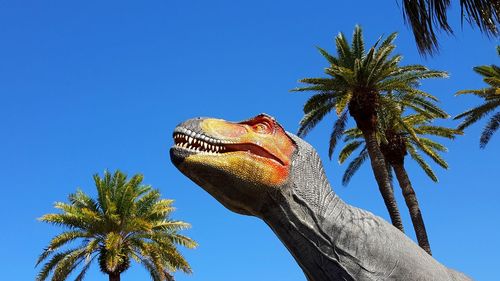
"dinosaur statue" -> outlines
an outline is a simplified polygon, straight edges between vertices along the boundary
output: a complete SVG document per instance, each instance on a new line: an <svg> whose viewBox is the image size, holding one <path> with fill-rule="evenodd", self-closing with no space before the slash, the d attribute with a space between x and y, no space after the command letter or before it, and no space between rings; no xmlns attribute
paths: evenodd
<svg viewBox="0 0 500 281"><path fill-rule="evenodd" d="M271 116L261 114L246 121L235 123L219 119L203 118L190 119L177 126L173 132L174 144L170 151L171 160L178 169L229 209L237 213L259 217L270 226L292 255L302 269L308 281L359 280L472 280L463 274L446 267L429 255L400 231L381 218L367 211L348 205L335 194L326 178L320 158L310 144L283 129Z"/></svg>

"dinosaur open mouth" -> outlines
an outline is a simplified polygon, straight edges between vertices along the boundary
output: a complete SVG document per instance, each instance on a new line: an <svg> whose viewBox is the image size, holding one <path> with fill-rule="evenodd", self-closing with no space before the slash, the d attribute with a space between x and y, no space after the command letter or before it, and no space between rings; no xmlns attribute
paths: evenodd
<svg viewBox="0 0 500 281"><path fill-rule="evenodd" d="M202 153L212 155L219 155L232 152L247 152L262 157L274 160L282 165L285 165L280 159L258 145L251 143L238 143L231 141L224 141L212 138L202 134L193 132L187 129L181 128L181 130L176 130L173 135L175 147L187 150L194 153Z"/></svg>

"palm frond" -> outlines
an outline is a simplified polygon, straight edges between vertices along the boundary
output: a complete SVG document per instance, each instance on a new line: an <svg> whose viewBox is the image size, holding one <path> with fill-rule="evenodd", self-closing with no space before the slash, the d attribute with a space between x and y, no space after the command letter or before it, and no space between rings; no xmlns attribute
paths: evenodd
<svg viewBox="0 0 500 281"><path fill-rule="evenodd" d="M364 144L364 141L351 141L345 145L339 154L338 158L338 162L341 164L358 148L363 144Z"/></svg>
<svg viewBox="0 0 500 281"><path fill-rule="evenodd" d="M352 97L352 92L348 91L341 96L339 96L335 104L336 113L339 118L341 117L341 114L345 113L345 109L346 109L349 102L351 101Z"/></svg>
<svg viewBox="0 0 500 281"><path fill-rule="evenodd" d="M329 159L330 157L330 160L332 155L338 139L341 137L344 131L345 127L347 123L347 113L345 110L344 113L338 118L333 127L333 128L332 132L330 136L329 147Z"/></svg>
<svg viewBox="0 0 500 281"><path fill-rule="evenodd" d="M415 96L404 95L399 101L403 106L408 107L427 117L431 119L434 118L447 118L450 116L446 112L434 104L421 97Z"/></svg>
<svg viewBox="0 0 500 281"><path fill-rule="evenodd" d="M362 58L363 55L364 57L365 52L364 41L362 35L362 30L360 26L356 25L353 34L353 39L351 48L353 52L354 57L357 58Z"/></svg>
<svg viewBox="0 0 500 281"><path fill-rule="evenodd" d="M494 110L498 107L500 106L500 100L492 100L481 105L473 108L462 113L453 118L456 120L465 117L465 118L459 125L457 129L462 130L468 127L474 123L481 119L487 114Z"/></svg>
<svg viewBox="0 0 500 281"><path fill-rule="evenodd" d="M426 92L409 86L407 86L403 87L397 88L397 91L403 93L407 94L405 95L418 96L427 99L429 99L435 102L439 101L438 100L438 98Z"/></svg>
<svg viewBox="0 0 500 281"><path fill-rule="evenodd" d="M419 136L420 145L427 146L429 150L430 149L437 151L443 152L447 152L448 150L445 146L439 143L428 138L420 137Z"/></svg>
<svg viewBox="0 0 500 281"><path fill-rule="evenodd" d="M418 142L414 142L415 145L420 149L428 156L437 164L443 168L446 169L448 168L448 163L437 153L436 153L432 147L424 145L420 141Z"/></svg>
<svg viewBox="0 0 500 281"><path fill-rule="evenodd" d="M318 122L322 120L324 116L328 114L333 108L332 104L326 104L314 109L304 115L304 116L300 122L300 126L297 135L303 137L308 134L308 132L316 126Z"/></svg>
<svg viewBox="0 0 500 281"><path fill-rule="evenodd" d="M439 181L438 180L437 176L435 174L432 169L426 162L422 157L416 150L412 145L408 146L408 151L410 155L424 171L427 174L429 178L435 182Z"/></svg>
<svg viewBox="0 0 500 281"><path fill-rule="evenodd" d="M375 59L374 58L375 62L370 64L370 70L369 74L367 78L366 85L376 85L380 82L394 75L402 72L401 67L398 66L399 62L404 58L400 55L395 55L390 59L386 61L386 57L389 53L386 54L384 54L384 57ZM386 50L392 52L392 48L391 50Z"/></svg>
<svg viewBox="0 0 500 281"><path fill-rule="evenodd" d="M397 37L398 33L397 32L393 32L387 36L386 39L384 39L380 45L379 50L385 49L385 48L389 47L394 46L393 43L394 41Z"/></svg>
<svg viewBox="0 0 500 281"><path fill-rule="evenodd" d="M188 229L192 226L190 224L182 221L164 220L160 221L156 221L152 227L153 230L161 230L171 232Z"/></svg>
<svg viewBox="0 0 500 281"><path fill-rule="evenodd" d="M198 245L195 241L190 238L180 234L174 234L169 236L169 239L171 239L172 243L179 245L180 245L187 248L192 249L196 248Z"/></svg>
<svg viewBox="0 0 500 281"><path fill-rule="evenodd" d="M354 59L348 42L345 36L341 31L336 37L335 40L336 47L340 64L352 67L354 62Z"/></svg>
<svg viewBox="0 0 500 281"><path fill-rule="evenodd" d="M178 269L188 274L192 273L192 269L184 258L175 248L172 248L172 249L162 252L163 260L167 262L168 266L171 268Z"/></svg>
<svg viewBox="0 0 500 281"><path fill-rule="evenodd" d="M436 163L442 167L446 169L448 168L448 165L440 155L434 151L432 146L427 146L423 143L421 141L414 129L405 124L406 123L401 122L400 124L410 136L408 143L412 142L414 144L427 155Z"/></svg>
<svg viewBox="0 0 500 281"><path fill-rule="evenodd" d="M500 125L500 112L497 112L497 113L493 115L485 127L481 135L480 142L480 148L484 149L490 140L493 135L498 129Z"/></svg>
<svg viewBox="0 0 500 281"><path fill-rule="evenodd" d="M85 265L83 266L81 271L80 272L76 277L74 281L83 281L86 274L91 265L93 260L98 256L96 255L94 255L94 256L90 258L85 261Z"/></svg>
<svg viewBox="0 0 500 281"><path fill-rule="evenodd" d="M403 0L404 21L410 25L420 53L433 55L439 48L436 29L440 29L448 33L453 33L451 26L448 23L447 11L451 5L449 0L430 1L428 0ZM497 26L500 18L500 9L495 1L481 0L460 0L461 14L461 19L465 18L470 24L478 27L484 34L496 36L498 32Z"/></svg>
<svg viewBox="0 0 500 281"><path fill-rule="evenodd" d="M325 50L319 47L317 47L318 51L327 59L330 64L338 64L338 59L331 55Z"/></svg>
<svg viewBox="0 0 500 281"><path fill-rule="evenodd" d="M72 273L81 262L83 262L85 253L84 249L80 248L68 254L61 260L58 263L54 270L52 278L53 281L62 281L66 280L68 276Z"/></svg>
<svg viewBox="0 0 500 281"><path fill-rule="evenodd" d="M403 117L403 122L404 122L410 126L416 127L415 128L416 132L417 130L416 126L419 125L425 124L429 122L429 118L421 114L411 114Z"/></svg>
<svg viewBox="0 0 500 281"><path fill-rule="evenodd" d="M473 70L477 73L485 77L486 78L494 77L498 75L498 73L493 66L487 65L481 65L483 66L479 66L473 67Z"/></svg>
<svg viewBox="0 0 500 281"><path fill-rule="evenodd" d="M352 69L342 66L335 65L331 65L331 66L325 69L325 73L333 77L338 79L343 82L346 86L345 89L348 86L354 85L356 82L354 69Z"/></svg>
<svg viewBox="0 0 500 281"><path fill-rule="evenodd" d="M487 100L489 99L495 94L496 90L495 88L485 88L481 89L473 89L461 90L456 92L455 95L456 96L467 94L472 94L483 98Z"/></svg>
<svg viewBox="0 0 500 281"><path fill-rule="evenodd" d="M395 44L394 46L392 43L398 33L392 33L387 39L383 41L380 47L376 51L373 61L369 66L371 70L367 80L370 82L377 82L383 80L383 77L381 77L377 74L384 73L382 72L387 69L381 66L387 66L386 63L390 65L401 60L401 56L394 56L391 60L387 61L388 56L390 55L395 48Z"/></svg>
<svg viewBox="0 0 500 281"><path fill-rule="evenodd" d="M46 214L39 218L38 219L38 220L49 223L59 226L71 229L85 229L86 227L85 222L79 217L71 215L65 214Z"/></svg>
<svg viewBox="0 0 500 281"><path fill-rule="evenodd" d="M36 281L42 281L47 279L47 278L61 260L62 260L68 255L77 250L78 249L71 249L55 254L49 261L45 263L41 270L37 275L36 277Z"/></svg>
<svg viewBox="0 0 500 281"><path fill-rule="evenodd" d="M462 12L463 17L465 13L469 22L474 22L478 26L480 30L484 32L488 35L498 35L497 25L500 17L500 8L497 2L484 0L462 0L460 1Z"/></svg>
<svg viewBox="0 0 500 281"><path fill-rule="evenodd" d="M78 208L86 208L91 210L95 212L99 212L98 205L98 203L93 199L83 192L82 190L78 189L77 192L68 196L69 202L73 205Z"/></svg>
<svg viewBox="0 0 500 281"><path fill-rule="evenodd" d="M53 238L49 244L44 250L37 260L35 267L36 266L37 266L44 260L52 253L59 248L65 244L70 242L78 238L85 238L89 237L89 233L82 231L68 231L60 234Z"/></svg>
<svg viewBox="0 0 500 281"><path fill-rule="evenodd" d="M426 125L422 125L420 126L419 126L414 129L417 134L426 135L431 135L438 136L450 139L454 139L457 135L463 135L463 132L460 130L439 126Z"/></svg>
<svg viewBox="0 0 500 281"><path fill-rule="evenodd" d="M140 262L144 267L150 274L150 275L153 280L154 281L163 281L162 274L163 276L162 272L158 271L158 270L153 263L153 262L146 258L141 258Z"/></svg>
<svg viewBox="0 0 500 281"><path fill-rule="evenodd" d="M351 161L348 166L344 174L342 179L342 183L345 187L349 183L352 177L359 169L368 157L368 151L365 149L363 149L356 158Z"/></svg>
<svg viewBox="0 0 500 281"><path fill-rule="evenodd" d="M420 80L424 79L435 78L447 78L447 73L442 71L430 70L426 70L424 71L400 72L394 75L388 77L382 81L378 85L378 89L382 91L387 91L396 90L402 87L406 87L415 83Z"/></svg>
<svg viewBox="0 0 500 281"><path fill-rule="evenodd" d="M342 93L338 93L334 94L325 92L321 92L321 93L313 95L308 99L303 108L303 112L307 114L308 113L312 111L316 108L323 106L326 104L335 104L338 98L338 97L342 95Z"/></svg>

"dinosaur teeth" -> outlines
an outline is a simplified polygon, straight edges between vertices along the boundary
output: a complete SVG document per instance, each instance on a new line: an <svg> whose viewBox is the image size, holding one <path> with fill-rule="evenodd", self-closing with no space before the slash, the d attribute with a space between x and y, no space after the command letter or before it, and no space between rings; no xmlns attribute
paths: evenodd
<svg viewBox="0 0 500 281"><path fill-rule="evenodd" d="M223 141L209 137L200 133L196 133L190 130L183 128L179 128L173 135L175 146L178 147L188 149L192 151L212 155L217 155L223 153L228 149L225 146L225 144L229 144L234 142L228 141Z"/></svg>

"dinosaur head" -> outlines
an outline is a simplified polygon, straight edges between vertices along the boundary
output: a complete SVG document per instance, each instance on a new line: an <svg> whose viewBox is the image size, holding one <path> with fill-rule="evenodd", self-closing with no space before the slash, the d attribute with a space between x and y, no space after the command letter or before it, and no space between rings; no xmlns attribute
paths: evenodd
<svg viewBox="0 0 500 281"><path fill-rule="evenodd" d="M170 150L171 160L180 171L208 192L226 207L235 212L250 215L258 215L259 211L267 202L269 192L274 192L287 182L289 175L292 155L296 149L295 143L280 125L271 116L260 114L248 120L235 123L219 119L203 118L198 118L187 120L176 127L173 134L174 145Z"/></svg>

